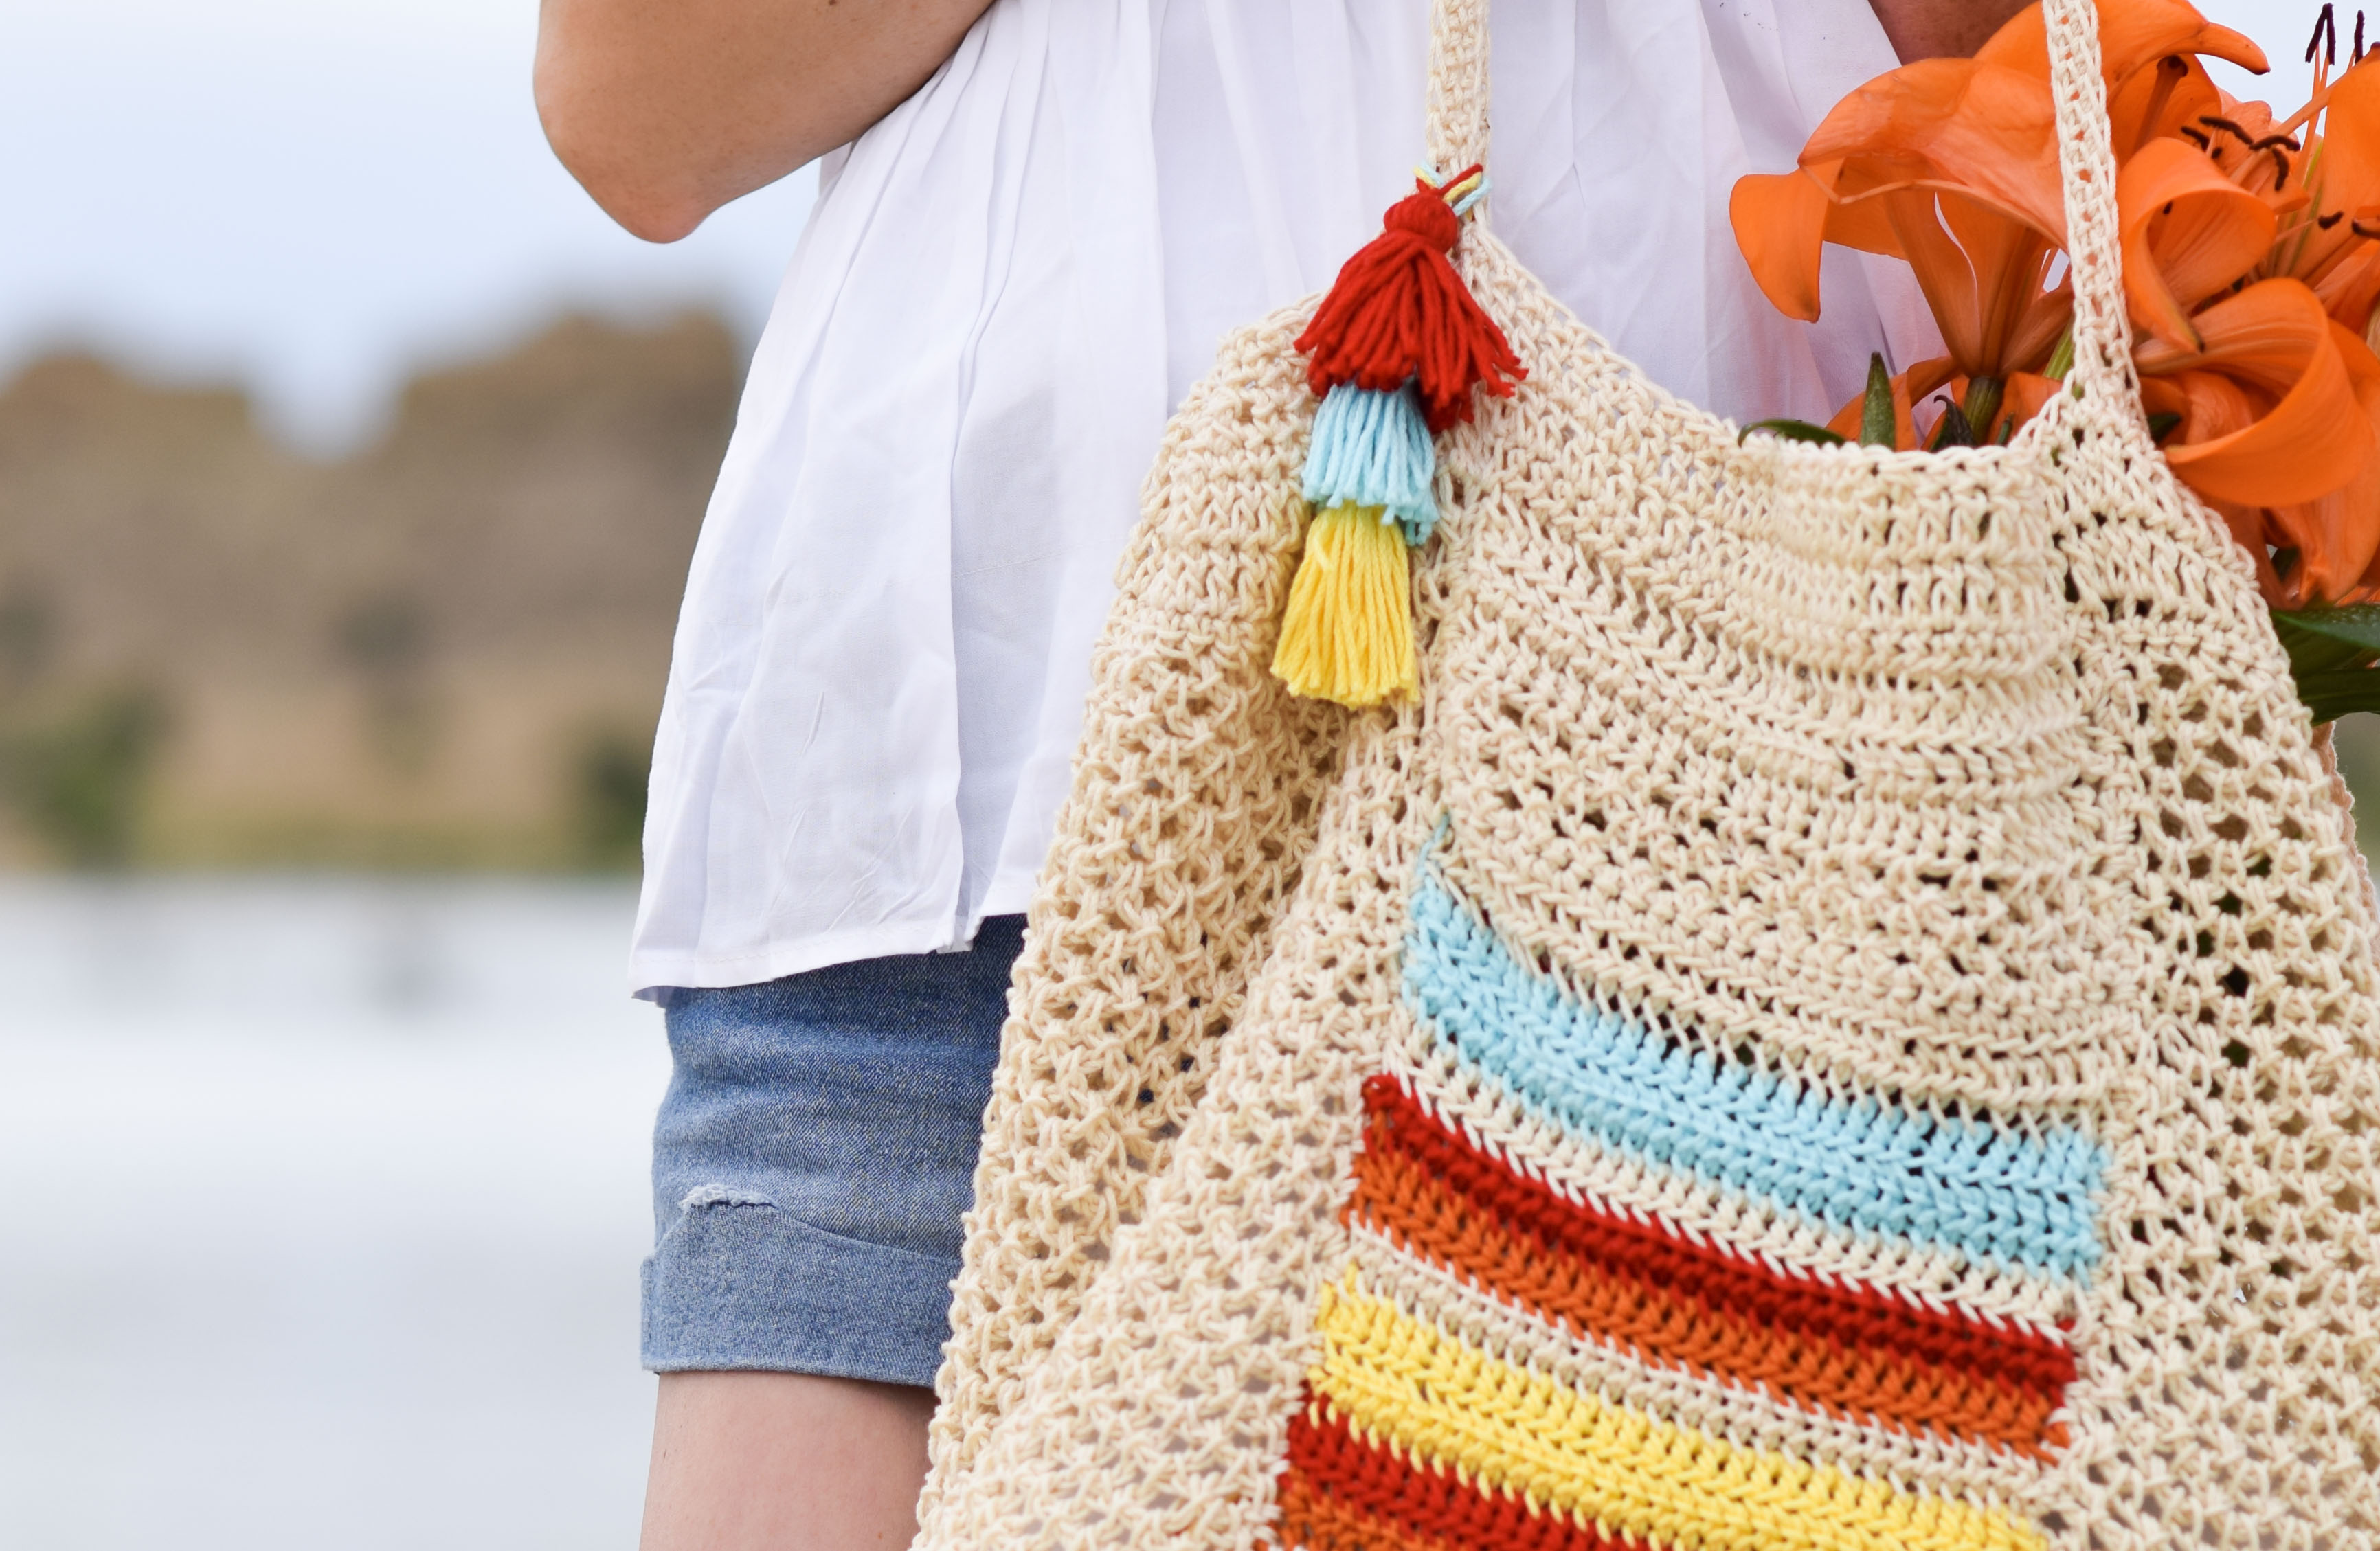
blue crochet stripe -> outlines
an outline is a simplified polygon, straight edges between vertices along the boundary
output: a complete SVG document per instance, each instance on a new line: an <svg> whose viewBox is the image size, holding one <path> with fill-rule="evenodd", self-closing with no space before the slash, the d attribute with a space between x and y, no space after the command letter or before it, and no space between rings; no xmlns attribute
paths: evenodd
<svg viewBox="0 0 2380 1551"><path fill-rule="evenodd" d="M1342 503L1382 508L1401 524L1408 542L1417 544L1427 539L1439 517L1434 498L1435 450L1415 387L1410 383L1395 391L1368 390L1348 383L1332 386L1317 413L1303 477L1303 497L1317 512Z"/></svg>
<svg viewBox="0 0 2380 1551"><path fill-rule="evenodd" d="M2082 1132L2061 1124L2034 1138L1977 1119L1942 1119L1865 1096L1848 1101L1774 1072L1691 1048L1634 1019L1586 1004L1516 957L1425 866L1415 884L1402 970L1408 1004L1452 1046L1461 1060L1537 1116L1574 1137L1856 1237L1894 1236L1955 1249L1974 1259L2081 1275L2100 1258L2095 1198L2107 1163L2104 1150Z"/></svg>

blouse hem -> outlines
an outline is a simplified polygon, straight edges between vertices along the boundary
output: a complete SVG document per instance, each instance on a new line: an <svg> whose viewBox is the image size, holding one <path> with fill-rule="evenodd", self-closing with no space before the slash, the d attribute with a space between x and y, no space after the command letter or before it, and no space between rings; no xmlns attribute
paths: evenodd
<svg viewBox="0 0 2380 1551"><path fill-rule="evenodd" d="M972 944L973 923L965 934L953 938L947 925L908 922L811 936L774 945L759 952L733 955L699 952L642 951L632 956L630 980L634 998L665 1003L668 991L679 988L723 988L759 984L839 963L898 955L963 950Z"/></svg>

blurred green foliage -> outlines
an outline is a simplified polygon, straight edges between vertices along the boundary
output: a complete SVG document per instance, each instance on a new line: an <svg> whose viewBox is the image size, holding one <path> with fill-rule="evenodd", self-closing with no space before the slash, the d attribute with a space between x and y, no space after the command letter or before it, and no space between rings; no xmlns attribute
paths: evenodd
<svg viewBox="0 0 2380 1551"><path fill-rule="evenodd" d="M600 869L634 868L638 865L650 767L650 741L608 731L589 733L582 743L577 763L579 835L584 865Z"/></svg>
<svg viewBox="0 0 2380 1551"><path fill-rule="evenodd" d="M60 861L79 867L119 867L133 860L144 804L165 725L162 702L153 692L138 686L103 690L0 729L0 794L23 828Z"/></svg>

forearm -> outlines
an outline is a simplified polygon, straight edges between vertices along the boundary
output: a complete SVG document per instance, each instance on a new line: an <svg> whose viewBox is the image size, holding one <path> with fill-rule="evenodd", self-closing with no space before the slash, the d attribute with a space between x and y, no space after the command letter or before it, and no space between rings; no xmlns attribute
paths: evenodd
<svg viewBox="0 0 2380 1551"><path fill-rule="evenodd" d="M925 82L991 0L541 0L535 81L539 113L556 154L601 206L627 229L652 241L673 241L691 232L711 211L854 138Z"/></svg>

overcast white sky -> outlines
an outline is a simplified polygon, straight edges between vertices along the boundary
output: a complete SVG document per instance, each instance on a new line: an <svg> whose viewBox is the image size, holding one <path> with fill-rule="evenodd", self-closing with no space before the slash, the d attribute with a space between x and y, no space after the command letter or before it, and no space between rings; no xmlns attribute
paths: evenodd
<svg viewBox="0 0 2380 1551"><path fill-rule="evenodd" d="M683 244L655 248L613 229L552 161L539 133L528 93L533 0L0 0L0 377L33 353L65 342L91 344L155 374L242 379L258 392L272 424L306 443L330 449L369 431L402 376L419 364L468 356L523 333L569 304L645 314L691 300L717 304L748 330L763 316L811 196L807 174L739 202ZM2200 0L2207 14L2254 35L2276 58L2276 75L2251 94L2301 101L2305 70L2297 58L2317 6L2301 0Z"/></svg>

